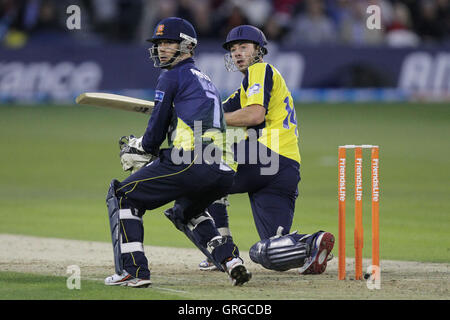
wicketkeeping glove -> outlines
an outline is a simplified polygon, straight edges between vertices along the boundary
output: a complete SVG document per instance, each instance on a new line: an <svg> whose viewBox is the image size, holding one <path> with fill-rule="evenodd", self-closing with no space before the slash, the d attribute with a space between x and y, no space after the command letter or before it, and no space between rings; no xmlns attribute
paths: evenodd
<svg viewBox="0 0 450 320"><path fill-rule="evenodd" d="M152 161L157 157L151 154L145 152L142 146L142 137L137 138L133 135L128 136L124 136L119 139L120 157L121 164L124 171L131 171L131 175L132 174Z"/></svg>

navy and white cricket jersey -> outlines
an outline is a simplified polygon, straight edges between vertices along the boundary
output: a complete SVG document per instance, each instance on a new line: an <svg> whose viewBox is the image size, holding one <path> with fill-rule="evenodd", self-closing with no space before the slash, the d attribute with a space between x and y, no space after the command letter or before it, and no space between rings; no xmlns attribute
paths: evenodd
<svg viewBox="0 0 450 320"><path fill-rule="evenodd" d="M231 148L226 146L226 127L220 95L217 89L208 77L195 66L193 58L189 58L178 63L174 68L164 72L159 76L155 92L155 106L142 141L143 149L150 153L157 154L160 146L168 133L169 146L187 151L194 150L194 126L201 127L201 137L213 142L223 153L222 158L231 168L236 169Z"/></svg>

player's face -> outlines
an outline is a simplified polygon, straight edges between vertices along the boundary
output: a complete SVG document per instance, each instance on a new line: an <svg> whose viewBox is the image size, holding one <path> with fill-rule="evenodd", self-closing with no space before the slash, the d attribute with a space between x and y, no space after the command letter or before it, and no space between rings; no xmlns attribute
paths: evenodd
<svg viewBox="0 0 450 320"><path fill-rule="evenodd" d="M158 54L161 64L167 63L171 58L172 58L179 48L179 44L175 41L167 40L162 40L158 42L158 48L157 46Z"/></svg>
<svg viewBox="0 0 450 320"><path fill-rule="evenodd" d="M233 62L237 67L241 71L245 71L249 66L255 62L255 58L257 54L257 52L254 44L250 42L243 43L239 43L233 44L230 48L230 52Z"/></svg>

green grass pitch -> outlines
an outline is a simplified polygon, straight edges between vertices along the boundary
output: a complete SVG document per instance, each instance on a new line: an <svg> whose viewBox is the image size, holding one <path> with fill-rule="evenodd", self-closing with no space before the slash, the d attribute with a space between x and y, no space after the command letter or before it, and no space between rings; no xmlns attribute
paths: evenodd
<svg viewBox="0 0 450 320"><path fill-rule="evenodd" d="M189 299L184 296L180 296L176 294L156 289L154 290L137 290L132 288L114 287L106 287L101 281L82 279L79 287L71 290L67 290L66 278L54 276L45 275L27 274L11 272L2 272L0 275L0 300L32 300L36 299L55 300L148 300L170 300Z"/></svg>
<svg viewBox="0 0 450 320"><path fill-rule="evenodd" d="M325 229L337 235L337 146L344 144L375 144L380 146L380 186L381 190L380 211L381 259L433 262L450 262L450 240L448 236L450 205L450 141L450 106L443 104L410 104L389 103L385 104L296 104L299 126L302 167L295 217L292 229L306 234ZM2 105L0 109L1 152L0 157L0 233L6 233L109 242L110 238L105 199L109 183L112 178L123 179L128 175L120 169L118 140L121 136L132 134L137 136L144 133L148 117L139 114L82 106L30 106ZM258 239L247 196L243 194L230 196L230 224L235 239L241 250L248 250ZM164 208L145 213L145 244L159 246L194 247L163 215ZM370 257L370 189L369 151L365 151L363 178L364 182L364 226L365 232L364 257ZM347 249L353 245L353 201L352 191L353 169L349 166L347 170L348 189L347 208ZM353 152L348 152L349 165L352 162Z"/></svg>
<svg viewBox="0 0 450 320"><path fill-rule="evenodd" d="M450 169L450 108L443 104L297 104L297 115L299 123L302 164L300 185L293 230L308 233L321 229L337 233L337 146L344 144L380 144L380 176L381 192L380 209L381 253L383 259L392 259L437 262L449 262L450 241L448 235L450 205ZM2 150L0 160L0 181L1 217L0 232L86 240L109 241L109 228L106 215L105 196L111 178L124 179L127 174L121 170L118 154L118 137L131 134L142 135L147 123L147 117L139 114L82 106L1 106L0 111L0 128ZM230 224L235 237L244 251L259 239L254 226L247 196L243 194L230 196ZM190 243L164 217L163 209L145 213L146 244L181 247L191 247ZM364 185L364 220L366 248L370 246L369 152L365 150ZM350 244L353 239L352 167L348 165L347 238ZM349 165L354 154L348 152Z"/></svg>

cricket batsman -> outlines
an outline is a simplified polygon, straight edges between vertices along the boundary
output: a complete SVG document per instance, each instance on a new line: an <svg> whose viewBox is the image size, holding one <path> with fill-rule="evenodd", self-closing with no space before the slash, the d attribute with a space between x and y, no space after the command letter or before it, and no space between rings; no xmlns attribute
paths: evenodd
<svg viewBox="0 0 450 320"><path fill-rule="evenodd" d="M150 54L155 66L164 70L157 81L154 100L155 106L144 135L138 139L132 135L121 140L121 161L124 169L134 172L124 181L112 180L107 196L107 200L114 254L115 274L105 279L105 285L123 285L133 287L145 287L151 284L148 262L144 252L143 241L144 237L143 216L147 210L153 210L175 200L173 207L164 213L218 268L227 273L233 285L242 285L250 280L251 274L244 265L233 242L220 235L211 216L206 209L211 203L227 194L232 184L236 169L231 148L227 150L223 143L226 127L220 96L214 84L195 65L193 58L195 48L197 44L197 35L192 25L186 20L171 16L159 22L155 28L152 37L149 41L153 43ZM214 155L218 161L199 161L205 150ZM170 147L165 149L159 149L167 135Z"/></svg>

